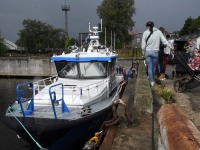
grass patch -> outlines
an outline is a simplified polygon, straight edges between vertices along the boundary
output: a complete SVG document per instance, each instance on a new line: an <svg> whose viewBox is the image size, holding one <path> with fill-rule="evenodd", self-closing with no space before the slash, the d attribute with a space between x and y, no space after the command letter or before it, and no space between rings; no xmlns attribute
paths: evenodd
<svg viewBox="0 0 200 150"><path fill-rule="evenodd" d="M135 57L140 58L143 56L141 49L116 49L116 51L119 56L119 57L126 58L134 57L137 58Z"/></svg>
<svg viewBox="0 0 200 150"><path fill-rule="evenodd" d="M162 97L163 97L166 103L175 103L176 101L174 98L174 91L166 87L165 86L158 78L156 78L154 79L156 84L155 87L155 91Z"/></svg>

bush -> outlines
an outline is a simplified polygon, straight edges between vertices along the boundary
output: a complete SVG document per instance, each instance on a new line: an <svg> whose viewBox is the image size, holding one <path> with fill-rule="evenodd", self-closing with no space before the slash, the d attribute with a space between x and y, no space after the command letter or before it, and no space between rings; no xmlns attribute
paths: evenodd
<svg viewBox="0 0 200 150"><path fill-rule="evenodd" d="M7 49L5 45L0 41L0 56L4 56L6 53Z"/></svg>
<svg viewBox="0 0 200 150"><path fill-rule="evenodd" d="M134 57L141 58L142 57L142 53L140 49L136 49L132 50L131 48L127 49L117 49L116 52L118 53L119 57L127 58Z"/></svg>
<svg viewBox="0 0 200 150"><path fill-rule="evenodd" d="M170 89L165 87L159 79L155 78L155 83L158 85L155 86L155 90L160 96L164 98L166 103L175 103L176 101L174 98L174 91L173 91Z"/></svg>

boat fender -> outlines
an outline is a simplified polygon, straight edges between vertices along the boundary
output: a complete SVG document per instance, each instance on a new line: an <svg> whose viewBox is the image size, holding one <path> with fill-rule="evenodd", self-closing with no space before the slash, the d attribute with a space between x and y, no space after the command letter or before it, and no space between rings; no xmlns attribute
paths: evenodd
<svg viewBox="0 0 200 150"><path fill-rule="evenodd" d="M88 143L91 144L92 142L96 142L94 143L97 144L99 143L99 138L102 132L96 132L94 137L91 138Z"/></svg>

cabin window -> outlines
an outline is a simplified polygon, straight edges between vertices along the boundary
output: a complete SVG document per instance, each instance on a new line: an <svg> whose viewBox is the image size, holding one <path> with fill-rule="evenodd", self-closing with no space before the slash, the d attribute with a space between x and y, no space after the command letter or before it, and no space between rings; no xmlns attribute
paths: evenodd
<svg viewBox="0 0 200 150"><path fill-rule="evenodd" d="M78 75L78 70L77 63L75 62L58 62L60 63L56 63L57 70L58 74L59 77L64 78L76 78L80 77Z"/></svg>
<svg viewBox="0 0 200 150"><path fill-rule="evenodd" d="M107 74L106 69L107 71L107 63L105 62L82 62L79 64L80 70L80 76L82 79L97 78L105 78Z"/></svg>
<svg viewBox="0 0 200 150"><path fill-rule="evenodd" d="M58 77L63 78L69 78L80 79L78 78L85 79L104 78L107 77L107 62L68 62L65 61L61 62L55 62L58 74Z"/></svg>
<svg viewBox="0 0 200 150"><path fill-rule="evenodd" d="M111 74L115 73L115 71L116 59L112 59L112 60L109 64L108 75L113 75Z"/></svg>

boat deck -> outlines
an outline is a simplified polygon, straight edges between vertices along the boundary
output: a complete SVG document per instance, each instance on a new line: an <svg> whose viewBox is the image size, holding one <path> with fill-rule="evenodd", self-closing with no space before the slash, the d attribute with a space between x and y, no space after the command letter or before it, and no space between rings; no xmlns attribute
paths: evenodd
<svg viewBox="0 0 200 150"><path fill-rule="evenodd" d="M56 106L55 104L55 110L57 118L57 119L61 119L74 120L78 119L93 113L97 112L103 108L105 108L108 106L112 105L112 100L119 98L117 97L119 96L115 97L115 92L113 95L105 100L102 101L91 105L89 107L85 107L83 108L80 106L74 106L68 107L68 108L70 112L68 113L69 112L62 113L62 107L60 104ZM34 110L32 114L28 115L26 115L26 117L43 118L55 118L53 110L52 105L36 105L35 107L34 105ZM19 104L13 104L11 108L12 113L17 117L22 117L23 115ZM23 103L23 107L24 109L27 108L28 104L29 103ZM7 116L12 116L12 114L11 113L7 113Z"/></svg>

